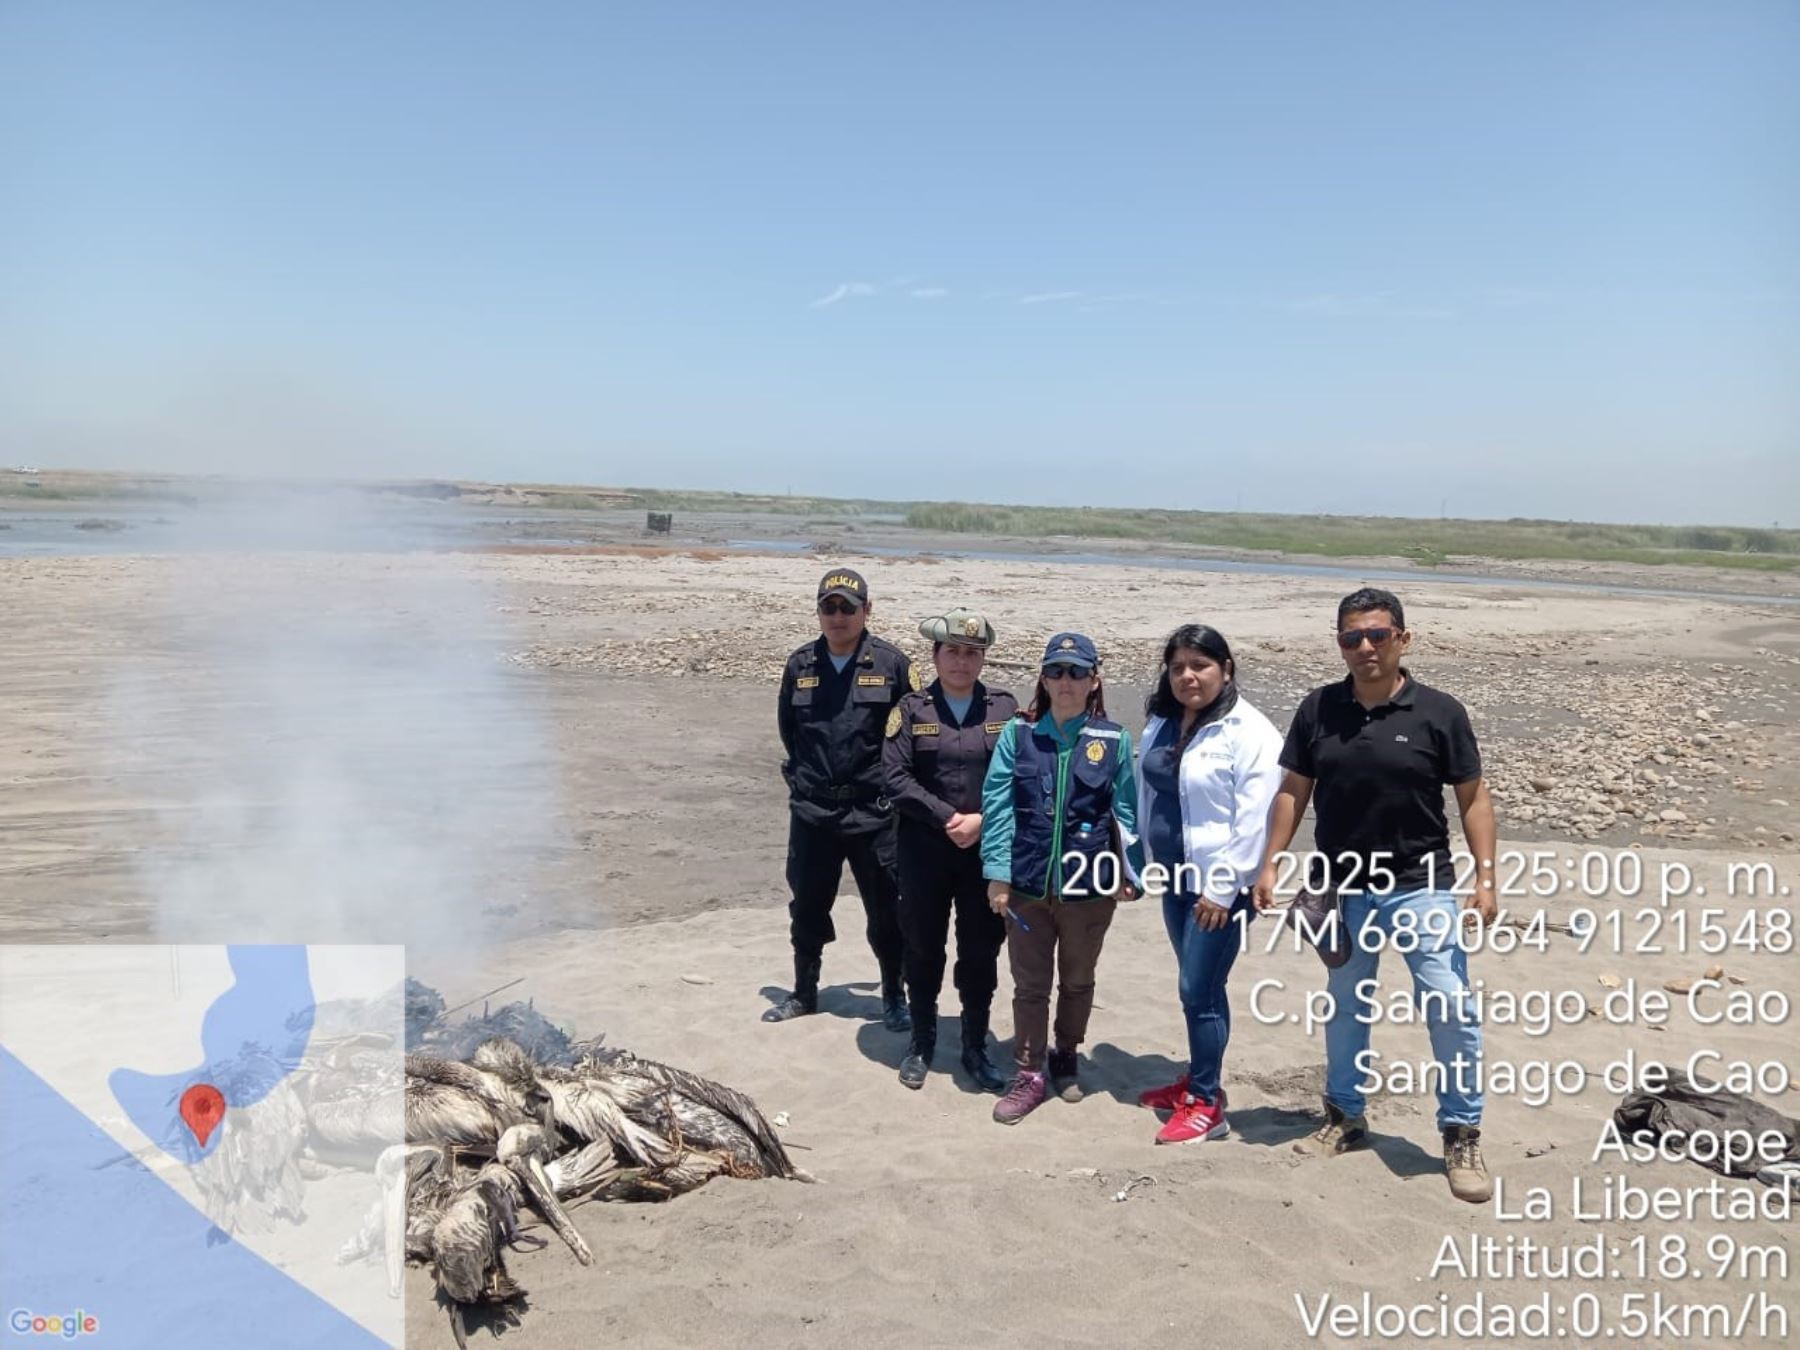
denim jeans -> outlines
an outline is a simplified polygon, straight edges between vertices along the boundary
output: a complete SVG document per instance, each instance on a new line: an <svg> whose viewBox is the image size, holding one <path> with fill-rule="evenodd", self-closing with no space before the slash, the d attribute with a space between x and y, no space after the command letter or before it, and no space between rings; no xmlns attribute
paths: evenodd
<svg viewBox="0 0 1800 1350"><path fill-rule="evenodd" d="M1163 898L1163 916L1167 932L1178 959L1180 1000L1187 1028L1189 1055L1189 1092L1216 1105L1219 1100L1222 1063L1229 1037L1231 1016L1227 988L1228 977L1240 949L1244 929L1235 920L1218 929L1202 929L1194 919L1195 896L1170 893ZM1255 912L1247 894L1239 894L1231 912L1243 910L1253 917Z"/></svg>
<svg viewBox="0 0 1800 1350"><path fill-rule="evenodd" d="M1455 995L1468 992L1467 954L1456 942L1461 903L1452 893L1422 889L1389 895L1345 894L1343 912L1353 950L1348 961L1328 974L1328 988L1335 1005L1325 1032L1327 1060L1326 1099L1349 1117L1363 1114L1366 1100L1359 1086L1365 1077L1356 1060L1370 1046L1369 1000L1357 997L1356 986L1375 977L1381 954L1357 940L1366 925L1393 938L1397 916L1407 913L1399 928L1412 927L1419 937L1404 954L1416 994L1449 995L1424 1004L1434 1058L1445 1074L1438 1096L1437 1124L1440 1130L1456 1125L1479 1125L1483 1106L1480 1072L1483 1033L1471 1003ZM1459 1055L1465 1067L1455 1067Z"/></svg>

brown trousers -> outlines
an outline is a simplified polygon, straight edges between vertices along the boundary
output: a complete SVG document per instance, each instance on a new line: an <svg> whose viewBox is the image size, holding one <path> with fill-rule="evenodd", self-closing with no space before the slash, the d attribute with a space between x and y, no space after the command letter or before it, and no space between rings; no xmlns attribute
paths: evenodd
<svg viewBox="0 0 1800 1350"><path fill-rule="evenodd" d="M1053 979L1057 985L1055 1049L1072 1052L1083 1042L1093 1004L1096 968L1103 942L1118 903L1114 898L1072 902L1015 902L1011 910L1022 922L1008 924L1008 951L1013 982L1014 1048L1016 1063L1024 1070L1037 1071L1043 1068L1049 1022L1049 1004Z"/></svg>

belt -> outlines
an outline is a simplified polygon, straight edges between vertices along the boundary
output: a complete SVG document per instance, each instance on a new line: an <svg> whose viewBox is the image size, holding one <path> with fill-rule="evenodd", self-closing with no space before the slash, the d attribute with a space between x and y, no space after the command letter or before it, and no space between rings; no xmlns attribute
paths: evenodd
<svg viewBox="0 0 1800 1350"><path fill-rule="evenodd" d="M817 801L839 803L869 801L874 801L881 798L880 790L863 785L849 785L827 784L810 789L804 795L809 799Z"/></svg>

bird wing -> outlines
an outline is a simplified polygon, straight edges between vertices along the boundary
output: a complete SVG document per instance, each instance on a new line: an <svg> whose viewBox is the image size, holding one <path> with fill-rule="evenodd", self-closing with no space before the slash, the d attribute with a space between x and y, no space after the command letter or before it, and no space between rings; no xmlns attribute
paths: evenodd
<svg viewBox="0 0 1800 1350"><path fill-rule="evenodd" d="M677 1152L669 1141L628 1116L611 1094L604 1080L556 1077L545 1080L556 1125L575 1137L587 1141L609 1139L630 1159L643 1166L660 1167L673 1160Z"/></svg>
<svg viewBox="0 0 1800 1350"><path fill-rule="evenodd" d="M751 1139L762 1156L767 1175L792 1178L798 1172L780 1139L753 1100L746 1095L700 1075L651 1060L636 1059L627 1072L660 1082L691 1101L710 1108L735 1122Z"/></svg>
<svg viewBox="0 0 1800 1350"><path fill-rule="evenodd" d="M443 1142L455 1145L493 1144L508 1124L493 1105L478 1095L433 1079L409 1077L405 1089L405 1129L407 1142Z"/></svg>

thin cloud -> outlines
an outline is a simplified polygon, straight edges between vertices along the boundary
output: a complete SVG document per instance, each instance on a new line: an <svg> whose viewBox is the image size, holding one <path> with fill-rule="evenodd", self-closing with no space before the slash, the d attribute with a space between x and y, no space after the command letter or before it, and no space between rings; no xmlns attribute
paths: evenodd
<svg viewBox="0 0 1800 1350"><path fill-rule="evenodd" d="M1447 306L1423 304L1398 300L1391 291L1368 293L1320 293L1296 297L1287 302L1286 308L1293 312L1335 317L1449 318L1456 312Z"/></svg>
<svg viewBox="0 0 1800 1350"><path fill-rule="evenodd" d="M1083 294L1079 291L1070 290L1037 293L1029 294L1021 297L1017 303L1023 305L1030 305L1063 302L1079 298Z"/></svg>
<svg viewBox="0 0 1800 1350"><path fill-rule="evenodd" d="M914 289L910 292L911 298L918 300L932 300L945 298L949 296L950 292L947 288L937 287L923 287Z"/></svg>
<svg viewBox="0 0 1800 1350"><path fill-rule="evenodd" d="M809 307L816 308L829 307L850 298L871 296L875 294L876 288L869 283L857 281L841 283L831 292L812 301Z"/></svg>
<svg viewBox="0 0 1800 1350"><path fill-rule="evenodd" d="M1488 304L1498 308L1523 308L1540 306L1554 303L1557 298L1557 293L1549 289L1536 287L1503 286L1487 288L1482 297Z"/></svg>

